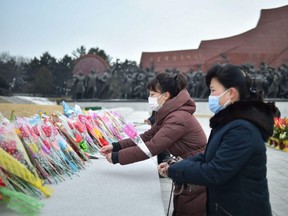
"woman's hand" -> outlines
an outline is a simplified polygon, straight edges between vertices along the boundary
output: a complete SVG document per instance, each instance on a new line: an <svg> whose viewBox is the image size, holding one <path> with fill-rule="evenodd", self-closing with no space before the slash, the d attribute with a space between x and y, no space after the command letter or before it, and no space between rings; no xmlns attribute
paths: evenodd
<svg viewBox="0 0 288 216"><path fill-rule="evenodd" d="M108 162L113 163L112 160L112 153L109 153L105 155L106 158Z"/></svg>
<svg viewBox="0 0 288 216"><path fill-rule="evenodd" d="M110 154L110 158L111 158L111 154L113 149L113 145L109 144L109 145L104 146L99 150L101 151L99 151L101 155L105 156L107 159L107 155ZM108 159L107 160L110 162Z"/></svg>
<svg viewBox="0 0 288 216"><path fill-rule="evenodd" d="M168 172L169 164L165 162L158 165L158 171L161 176L168 177Z"/></svg>
<svg viewBox="0 0 288 216"><path fill-rule="evenodd" d="M147 119L145 119L144 122L146 124L151 125L151 122Z"/></svg>

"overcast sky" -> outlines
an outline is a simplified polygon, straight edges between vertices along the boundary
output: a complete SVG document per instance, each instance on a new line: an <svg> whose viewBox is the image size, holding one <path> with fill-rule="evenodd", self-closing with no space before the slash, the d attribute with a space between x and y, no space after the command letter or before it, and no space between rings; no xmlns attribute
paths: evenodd
<svg viewBox="0 0 288 216"><path fill-rule="evenodd" d="M117 58L122 61L126 59L140 62L141 52L169 51L176 50L197 49L201 41L228 37L245 32L256 26L260 16L261 9L268 9L288 5L288 0L100 0L86 0L82 1L76 0L0 0L0 52L8 52L13 56L21 56L30 58L39 57L46 51L58 59L62 58L66 54L72 56L72 52L82 45L89 49L93 47L102 49L115 60Z"/></svg>

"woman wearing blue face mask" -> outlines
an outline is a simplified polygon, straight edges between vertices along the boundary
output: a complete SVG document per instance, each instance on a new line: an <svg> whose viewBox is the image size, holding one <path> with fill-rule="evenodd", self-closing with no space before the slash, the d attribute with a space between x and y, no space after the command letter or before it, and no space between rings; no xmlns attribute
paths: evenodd
<svg viewBox="0 0 288 216"><path fill-rule="evenodd" d="M171 75L166 73L160 73L146 85L149 92L148 102L151 109L156 111L155 122L149 130L140 135L149 150L149 154L154 156L166 150L173 156L185 158L195 155L200 152L203 152L206 145L206 135L198 121L193 115L196 109L195 103L191 98L186 88L187 84L186 77L182 74ZM189 215L206 216L205 210L206 194L205 187L197 187L197 191L190 190L188 187L182 189L181 193L175 193L173 201L174 203L173 216L184 216ZM148 156L130 139L126 139L104 147L100 151L107 159L111 163L124 165L148 159ZM178 185L175 185L176 191L178 191Z"/></svg>
<svg viewBox="0 0 288 216"><path fill-rule="evenodd" d="M189 183L201 185L205 185L207 190L207 215L218 215L249 216L262 215L268 216L272 215L269 199L268 185L266 175L267 170L266 165L266 148L265 143L273 132L273 117L277 110L274 104L270 103L264 103L262 93L255 88L251 79L239 66L228 64L224 65L217 65L213 67L207 72L206 79L206 83L211 91L209 98L209 107L215 114L210 120L210 126L212 129L205 152L194 157L190 157L180 162L172 164L163 163L158 166L161 175L167 175L175 181L179 183Z"/></svg>
<svg viewBox="0 0 288 216"><path fill-rule="evenodd" d="M231 101L230 99L226 101L223 105L220 105L220 101L221 97L225 95L229 90L228 88L227 90L223 92L223 93L218 96L213 95L211 94L208 99L209 103L209 109L214 113L216 113L221 110L225 108ZM211 91L211 88L210 89Z"/></svg>

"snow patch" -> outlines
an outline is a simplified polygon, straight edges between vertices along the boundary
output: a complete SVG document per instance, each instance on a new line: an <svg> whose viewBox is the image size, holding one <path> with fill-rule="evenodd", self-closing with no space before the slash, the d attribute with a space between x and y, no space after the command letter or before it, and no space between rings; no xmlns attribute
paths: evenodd
<svg viewBox="0 0 288 216"><path fill-rule="evenodd" d="M45 105L57 105L56 101L54 102L49 100L49 99L41 97L36 97L20 96L16 96L19 97L21 99L27 100L33 102L34 104Z"/></svg>

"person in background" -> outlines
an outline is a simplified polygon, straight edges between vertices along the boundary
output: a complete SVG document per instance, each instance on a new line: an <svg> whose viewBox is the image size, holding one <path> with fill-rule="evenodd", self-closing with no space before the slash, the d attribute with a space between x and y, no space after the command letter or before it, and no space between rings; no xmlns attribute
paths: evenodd
<svg viewBox="0 0 288 216"><path fill-rule="evenodd" d="M263 92L255 88L251 79L241 67L229 64L213 66L207 73L206 78L206 85L210 88L209 105L210 110L216 114L210 120L210 126L212 129L205 152L178 162L169 164L164 162L158 166L159 173L172 179L178 183L190 183L198 185L205 185L207 190L207 215L218 215L249 216L262 215L268 216L272 215L270 206L267 176L267 169L266 164L267 160L265 143L272 134L274 124L273 119L277 109L273 103L265 103L263 100Z"/></svg>
<svg viewBox="0 0 288 216"><path fill-rule="evenodd" d="M158 154L157 157L157 161L159 165L161 163L167 161L170 159L171 159L170 153L166 150L164 150L164 151ZM152 126L155 122L156 111L153 110L150 117L149 118L144 120L144 123L148 124ZM162 177L159 173L159 177L162 178Z"/></svg>
<svg viewBox="0 0 288 216"><path fill-rule="evenodd" d="M149 118L144 120L144 124L145 123L152 126L155 122L155 117L156 111L153 110Z"/></svg>
<svg viewBox="0 0 288 216"><path fill-rule="evenodd" d="M207 139L203 129L193 114L196 109L195 103L191 98L187 90L187 82L186 77L182 74L171 75L166 73L160 73L146 85L149 92L149 96L148 101L151 109L156 111L156 121L149 130L140 135L148 149L149 154L146 153L130 139L125 139L111 145L105 146L100 149L100 153L106 157L108 161L114 164L120 163L122 165L130 164L136 162L148 159L148 154L154 156L166 150L173 156L185 158L192 156L204 151ZM192 191L187 188L180 193L174 193L174 206L173 215L181 216L188 215L206 215L205 209L206 197L205 187L199 187L196 191Z"/></svg>

